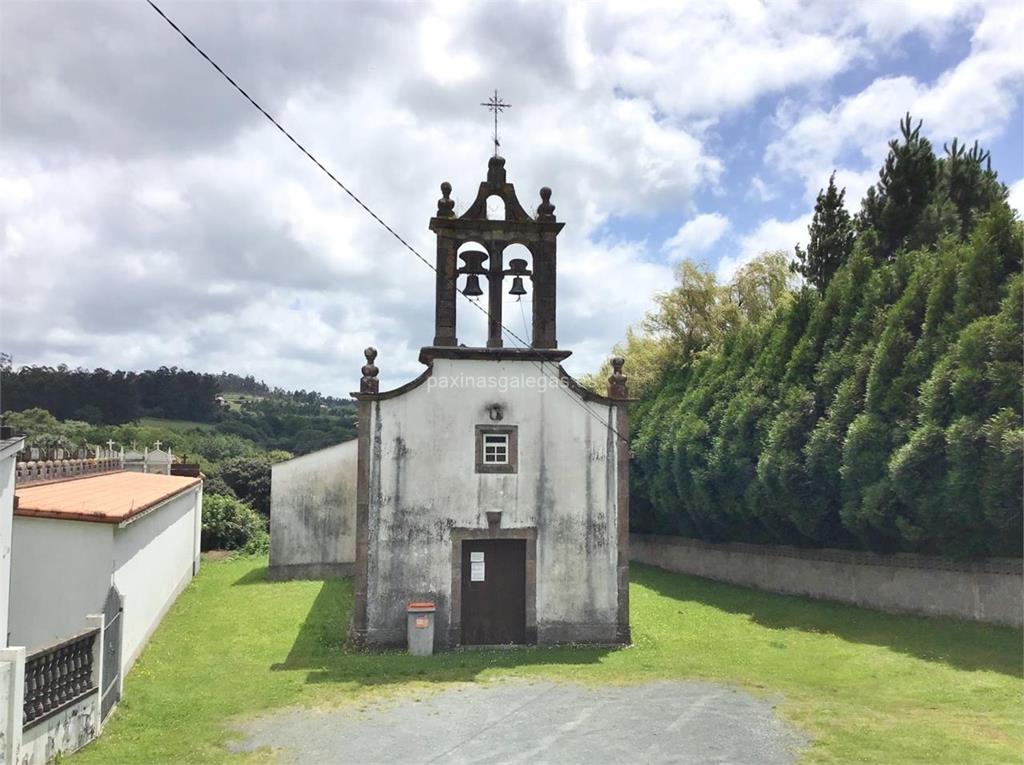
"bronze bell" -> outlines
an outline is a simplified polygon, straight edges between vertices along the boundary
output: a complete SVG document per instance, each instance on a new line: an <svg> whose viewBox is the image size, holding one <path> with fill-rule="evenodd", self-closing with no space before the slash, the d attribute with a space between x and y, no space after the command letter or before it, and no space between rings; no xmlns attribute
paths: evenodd
<svg viewBox="0 0 1024 765"><path fill-rule="evenodd" d="M475 274L469 274L466 278L466 285L463 290L463 294L469 297L480 297L483 293L479 283L479 277Z"/></svg>
<svg viewBox="0 0 1024 765"><path fill-rule="evenodd" d="M526 268L527 264L526 260L518 258L514 258L509 263L509 270L504 273L513 276L513 282L509 294L520 297L526 293L522 277L530 274L529 270Z"/></svg>

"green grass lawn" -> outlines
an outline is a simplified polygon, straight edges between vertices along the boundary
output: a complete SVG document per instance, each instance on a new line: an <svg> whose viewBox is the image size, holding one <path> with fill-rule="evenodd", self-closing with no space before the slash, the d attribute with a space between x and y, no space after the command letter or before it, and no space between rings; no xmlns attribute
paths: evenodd
<svg viewBox="0 0 1024 765"><path fill-rule="evenodd" d="M863 609L764 593L634 565L631 598L634 647L624 649L525 648L520 650L457 652L416 659L399 653L346 653L342 642L351 602L351 581L268 583L263 559L238 559L207 563L165 619L125 683L125 698L108 722L102 738L71 758L76 763L208 762L243 758L229 755L222 746L232 735L229 722L276 706L362 703L381 694L428 692L448 682L485 682L507 677L555 679L591 683L632 683L674 678L704 679L732 684L779 701L778 712L812 739L805 762L958 763L1020 762L1024 743L1021 631L946 620L894 616Z"/></svg>
<svg viewBox="0 0 1024 765"><path fill-rule="evenodd" d="M206 423L194 421L167 419L151 417L144 417L139 420L139 425L150 427L160 427L179 432L185 432L197 429L203 431L212 431L215 426L211 423Z"/></svg>

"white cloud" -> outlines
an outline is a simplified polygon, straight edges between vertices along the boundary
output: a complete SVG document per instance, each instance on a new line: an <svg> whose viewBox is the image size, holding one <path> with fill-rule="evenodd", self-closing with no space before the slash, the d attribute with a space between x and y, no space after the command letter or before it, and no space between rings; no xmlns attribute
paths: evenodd
<svg viewBox="0 0 1024 765"><path fill-rule="evenodd" d="M717 213L699 215L683 224L673 237L665 241L662 248L668 255L671 260L677 260L698 255L707 251L719 240L729 227L729 221L725 216Z"/></svg>
<svg viewBox="0 0 1024 765"><path fill-rule="evenodd" d="M768 8L755 3L675 4L632 2L588 5L589 51L624 91L651 99L664 112L685 117L717 114L746 105L759 95L802 84L825 82L848 65L857 51L857 44L848 34L830 34L824 18L813 18L791 3L777 3Z"/></svg>
<svg viewBox="0 0 1024 765"><path fill-rule="evenodd" d="M593 369L671 280L670 265L648 249L642 231L618 238L607 235L618 219L693 214L703 194L722 193L735 146L724 150L716 127L724 115L749 114L773 94L800 104L773 159L780 170L802 175L812 196L851 145L874 165L906 102L950 122L995 132L1006 118L1000 95L1016 78L1011 46L1019 29L1013 7L986 7L968 58L932 85L887 75L850 101L830 105L825 90L831 79L915 28L937 38L980 11L943 2L909 5L902 13L861 1L808 5L782 0L763 4L732 2L678 8L657 3L504 5L481 3L352 4L341 15L326 4L170 3L168 12L375 210L431 261L435 242L427 227L443 180L451 181L459 210L471 203L490 156L490 115L478 105L496 86L514 106L501 117L502 151L524 207L535 210L540 186L549 185L564 229L559 242L559 342L576 351L568 367L576 373ZM272 384L342 394L354 389L366 344L378 345L384 386L401 383L419 371L416 348L430 342L434 276L267 124L153 13L118 1L85 4L9 3L0 32L0 89L4 105L0 189L3 300L0 304L0 344L20 362L137 368L167 365L255 374ZM719 269L729 273L758 252L802 240L807 220L770 218L741 240ZM671 258L704 251L724 237L731 222L714 213L693 216L665 246ZM842 168L838 178L849 186L867 186L875 169ZM518 333L527 303L507 305L506 323ZM760 201L770 201L773 188L760 176L750 184ZM996 94L971 90L984 77Z"/></svg>
<svg viewBox="0 0 1024 765"><path fill-rule="evenodd" d="M982 3L959 0L900 0L900 2L853 2L850 9L854 18L865 26L869 38L884 43L892 43L911 30L918 30L933 38L942 38L947 34L952 23L961 20Z"/></svg>
<svg viewBox="0 0 1024 765"><path fill-rule="evenodd" d="M770 185L758 176L754 176L750 182L750 188L748 189L747 196L756 199L761 202L770 201L778 197L777 191Z"/></svg>
<svg viewBox="0 0 1024 765"><path fill-rule="evenodd" d="M805 244L807 237L807 228L812 217L809 213L787 221L771 218L763 221L752 231L740 237L734 254L723 257L719 262L717 269L717 277L720 282L728 282L732 279L738 269L765 251L781 250L791 255L796 244Z"/></svg>
<svg viewBox="0 0 1024 765"><path fill-rule="evenodd" d="M790 101L776 115L785 133L766 148L765 159L780 174L795 173L804 180L806 198L811 201L834 168L848 181L848 196L855 204L871 182L881 158L885 156L887 142L898 133L898 120L909 110L915 119L924 119L924 133L935 138L940 152L942 142L956 136L967 141L992 139L1007 127L1024 81L1024 59L1019 52L1019 41L1024 38L1024 4L990 3L973 33L970 55L929 84L905 75L881 75L859 92L827 107L812 107L793 115ZM924 26L956 15L954 6L943 4L934 18L925 13L919 19ZM851 153L860 156L860 166L851 168L840 163ZM877 3L869 6L875 9L885 4Z"/></svg>
<svg viewBox="0 0 1024 765"><path fill-rule="evenodd" d="M1020 217L1024 219L1024 178L1022 178L1009 185L1008 190L1009 190L1008 201L1011 207L1015 209Z"/></svg>

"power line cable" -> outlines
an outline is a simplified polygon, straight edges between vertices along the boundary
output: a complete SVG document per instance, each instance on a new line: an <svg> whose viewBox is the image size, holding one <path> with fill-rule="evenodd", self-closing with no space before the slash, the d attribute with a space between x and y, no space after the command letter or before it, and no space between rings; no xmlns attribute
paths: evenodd
<svg viewBox="0 0 1024 765"><path fill-rule="evenodd" d="M406 240L381 218L351 190L343 183L308 150L201 48L172 20L159 8L153 0L146 0L147 4L193 49L284 136L368 214L418 259L437 274L437 269ZM622 436L609 421L605 421L588 407L566 391L567 395L587 413L628 443L628 439ZM529 344L501 322L497 322L502 330L525 348L530 348ZM472 305L484 314L489 319L493 318L489 311L466 295L462 290L456 290ZM534 362L543 374L544 370L544 361ZM564 390L560 383L557 387Z"/></svg>

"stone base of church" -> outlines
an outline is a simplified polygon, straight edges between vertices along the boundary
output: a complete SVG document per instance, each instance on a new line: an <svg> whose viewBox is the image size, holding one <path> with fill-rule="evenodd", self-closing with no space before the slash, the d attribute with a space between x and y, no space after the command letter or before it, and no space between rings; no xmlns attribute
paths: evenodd
<svg viewBox="0 0 1024 765"><path fill-rule="evenodd" d="M629 644L628 628L623 640L622 632L616 623L539 623L537 629L538 634L537 644L543 645L583 644L606 645Z"/></svg>
<svg viewBox="0 0 1024 765"><path fill-rule="evenodd" d="M407 648L407 634L405 628L371 628L364 630L356 630L350 626L348 634L348 642L350 647L358 649L377 650L391 650ZM444 649L444 645L438 643L435 636L435 651Z"/></svg>
<svg viewBox="0 0 1024 765"><path fill-rule="evenodd" d="M270 565L268 569L268 579L275 581L296 580L319 580L354 576L355 568L355 563L310 563L308 564Z"/></svg>
<svg viewBox="0 0 1024 765"><path fill-rule="evenodd" d="M629 626L623 628L616 624L600 623L551 623L538 625L536 630L528 630L526 645L577 645L614 646L629 645L631 641ZM370 628L363 631L349 630L349 642L354 647L375 650L405 649L407 638L405 628ZM435 638L435 651L450 650L465 647L460 645L460 636L449 631L447 639L439 633Z"/></svg>

